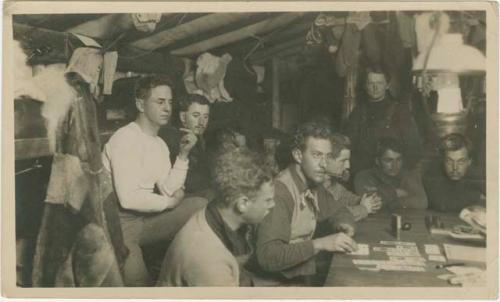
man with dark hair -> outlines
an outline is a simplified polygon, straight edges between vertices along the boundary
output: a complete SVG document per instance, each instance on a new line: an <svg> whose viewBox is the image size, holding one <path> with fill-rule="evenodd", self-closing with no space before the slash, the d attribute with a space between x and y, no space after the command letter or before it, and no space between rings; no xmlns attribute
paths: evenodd
<svg viewBox="0 0 500 302"><path fill-rule="evenodd" d="M274 189L273 174L263 157L245 148L232 148L218 156L215 161L214 174L217 198L204 209L193 216L186 224L177 235L167 251L161 270L157 286L246 286L251 285L243 268L253 249L252 244L249 240L253 225L258 224L269 212L274 205Z"/></svg>
<svg viewBox="0 0 500 302"><path fill-rule="evenodd" d="M441 145L442 165L436 165L439 169L431 169L426 175L424 179L424 184L429 200L429 207L435 210L450 212L459 212L464 208L471 205L486 205L485 194L485 180L480 177L477 169L473 166L471 158L472 147L467 138L460 134L453 133L446 136L442 139Z"/></svg>
<svg viewBox="0 0 500 302"><path fill-rule="evenodd" d="M295 134L292 152L294 163L280 173L276 180L275 193L276 206L260 225L258 229L256 253L258 262L261 268L283 282L304 282L311 281L310 277L316 274L315 255L321 251L349 252L357 249L357 245L351 238L354 234L354 218L347 208L333 201L332 196L326 191L322 185L326 176L326 166L328 158L332 156L331 131L327 126L316 122L310 122L300 126ZM324 237L313 238L318 222L328 222L335 233Z"/></svg>
<svg viewBox="0 0 500 302"><path fill-rule="evenodd" d="M384 73L369 71L367 75L366 86L366 90L368 99L366 101L360 100L350 115L345 131L351 140L352 144L352 169L354 174L362 170L370 168L375 158L376 148L377 141L384 138L391 138L398 139L405 143L410 151L407 162L412 166L419 161L422 151L422 146L420 137L413 117L406 104L399 103L390 96L386 90L388 85Z"/></svg>
<svg viewBox="0 0 500 302"><path fill-rule="evenodd" d="M211 188L210 168L209 157L205 144L204 134L209 122L210 110L209 102L204 96L195 94L185 94L178 97L179 123L178 127L167 126L160 129L159 135L167 144L171 152L171 159L173 163L179 151L178 146L184 129L191 131L197 136L197 142L189 154L189 167L185 184L185 190L188 195L197 196L201 196L209 199L213 199L213 191Z"/></svg>
<svg viewBox="0 0 500 302"><path fill-rule="evenodd" d="M349 174L350 162L350 155L351 155L349 138L340 134L333 134L331 138L332 146L332 157L328 160L326 169L328 176L323 184L328 191L333 196L334 200L342 204L348 208L354 216L356 221L360 220L366 217L370 214L377 212L381 206L381 200L378 194L368 193L363 193L361 197L351 192L344 187L341 182Z"/></svg>
<svg viewBox="0 0 500 302"><path fill-rule="evenodd" d="M378 142L374 168L361 171L355 175L354 184L356 193L360 195L376 191L381 198L382 204L382 209L390 211L396 209L402 208L421 209L426 209L428 205L427 200L427 196L423 187L420 174L414 169L409 169L405 167L405 154L404 147L401 142L395 139L383 139Z"/></svg>
<svg viewBox="0 0 500 302"><path fill-rule="evenodd" d="M175 164L171 165L168 147L157 135L159 129L168 122L171 113L172 93L168 80L160 76L149 76L141 78L137 82L135 92L135 99L138 112L136 120L121 128L114 133L105 146L102 156L104 166L113 184L120 206L120 219L125 244L129 251L124 267L124 283L128 286L145 286L150 285L150 280L143 258L141 246L159 241L170 240L195 211L206 205L206 200L201 198L184 199L183 187L188 166L188 155L196 142L196 136L191 132L187 131L181 140Z"/></svg>

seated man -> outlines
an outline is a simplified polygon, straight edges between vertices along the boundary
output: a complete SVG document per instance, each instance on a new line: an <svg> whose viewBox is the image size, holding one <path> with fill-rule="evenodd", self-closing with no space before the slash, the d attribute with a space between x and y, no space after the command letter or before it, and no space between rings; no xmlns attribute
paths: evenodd
<svg viewBox="0 0 500 302"><path fill-rule="evenodd" d="M258 263L263 270L271 273L285 282L299 282L311 280L311 276L316 274L315 255L321 251L330 251L349 252L357 249L357 245L351 238L354 234L354 218L347 208L333 201L332 196L321 185L325 180L327 159L331 156L332 148L330 140L331 132L327 126L314 122L310 122L300 126L295 135L292 153L294 161L289 167L281 172L277 178L275 189L275 198L276 206L258 227L256 252ZM318 238L313 238L318 221L328 221L335 231L341 232Z"/></svg>
<svg viewBox="0 0 500 302"><path fill-rule="evenodd" d="M186 224L177 235L167 251L161 270L157 286L247 286L251 285L244 270L238 267L244 266L252 250L251 244L248 240L248 235L252 230L251 225L259 223L269 212L274 205L274 188L273 175L263 157L244 148L234 148L218 156L215 162L214 173L216 187L218 194L215 200L209 204L207 208L194 215Z"/></svg>
<svg viewBox="0 0 500 302"><path fill-rule="evenodd" d="M424 184L429 200L429 207L434 210L450 212L459 212L464 208L471 205L486 206L485 193L485 180L480 177L478 171L472 166L471 153L471 144L465 137L460 134L451 134L443 138L441 145L442 165L436 165L437 168L432 169L425 175Z"/></svg>
<svg viewBox="0 0 500 302"><path fill-rule="evenodd" d="M376 191L381 198L382 202L382 209L390 211L396 209L402 208L421 209L426 209L428 205L425 191L423 187L420 175L417 170L409 170L404 167L404 147L398 140L392 139L381 139L378 144L374 167L370 169L361 171L355 176L354 181L355 190L357 194L363 194Z"/></svg>
<svg viewBox="0 0 500 302"><path fill-rule="evenodd" d="M374 213L380 209L381 205L381 198L376 194L368 193L364 193L361 197L347 190L340 182L349 171L350 165L350 155L351 155L349 138L340 134L333 134L331 139L332 143L332 157L328 159L326 170L327 173L330 177L325 178L324 186L332 195L335 201L339 202L348 208L354 216L356 221L363 219L369 214Z"/></svg>
<svg viewBox="0 0 500 302"><path fill-rule="evenodd" d="M183 134L181 129L187 129L193 132L197 137L197 142L189 154L189 167L185 183L185 191L187 195L201 196L211 200L213 197L213 193L210 187L211 182L209 156L206 149L204 135L206 129L209 121L210 109L208 100L204 96L193 94L187 94L179 96L179 128L168 126L161 128L158 135L166 142L169 148L171 161L175 163L175 159L179 153L179 143Z"/></svg>
<svg viewBox="0 0 500 302"><path fill-rule="evenodd" d="M143 258L141 246L159 241L172 239L177 232L192 214L207 203L206 199L199 198L183 199L183 187L188 167L188 154L196 142L196 136L189 131L184 135L175 164L171 166L168 147L157 135L159 128L168 122L171 111L172 93L170 84L167 79L159 76L148 76L138 80L135 89L136 106L138 111L136 120L121 128L115 132L104 147L103 156L103 164L111 179L118 198L120 209L120 220L125 244L130 251L124 265L124 283L128 286L145 286L150 285L149 277Z"/></svg>

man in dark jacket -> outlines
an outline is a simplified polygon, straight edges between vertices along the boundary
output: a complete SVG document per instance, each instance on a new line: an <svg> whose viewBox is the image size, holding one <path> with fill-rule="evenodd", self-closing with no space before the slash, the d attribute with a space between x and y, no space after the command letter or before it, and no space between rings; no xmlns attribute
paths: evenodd
<svg viewBox="0 0 500 302"><path fill-rule="evenodd" d="M471 153L471 144L465 137L460 134L451 134L443 138L441 145L442 157L442 165L436 165L438 169L431 169L424 178L424 186L427 192L430 208L435 210L447 212L459 212L465 207L476 204L486 206L485 194L485 180L481 178L476 168L472 166Z"/></svg>
<svg viewBox="0 0 500 302"><path fill-rule="evenodd" d="M159 135L167 144L169 148L172 163L174 163L178 153L181 139L184 134L182 129L187 129L191 131L196 135L198 139L196 144L192 149L189 155L189 167L185 184L185 191L187 195L204 197L211 201L213 195L211 185L210 169L207 150L206 151L205 141L203 136L208 125L210 112L210 108L208 100L204 96L193 94L187 94L179 97L179 127L166 126L160 129Z"/></svg>
<svg viewBox="0 0 500 302"><path fill-rule="evenodd" d="M388 85L384 73L369 71L367 75L366 85L366 89L368 100L359 102L351 114L345 130L346 134L350 138L352 145L352 173L354 174L362 170L370 168L375 159L377 142L384 138L391 138L400 140L406 145L409 151L407 154L407 163L411 166L417 162L421 155L422 145L421 140L414 119L407 105L399 103L390 96L386 90Z"/></svg>

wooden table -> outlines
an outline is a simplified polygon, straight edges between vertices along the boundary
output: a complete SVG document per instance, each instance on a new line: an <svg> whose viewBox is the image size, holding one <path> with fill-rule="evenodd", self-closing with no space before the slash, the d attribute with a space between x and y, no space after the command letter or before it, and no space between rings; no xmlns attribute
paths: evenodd
<svg viewBox="0 0 500 302"><path fill-rule="evenodd" d="M387 214L378 214L369 217L358 223L357 232L354 238L356 242L370 244L370 256L357 256L338 253L334 254L324 286L351 286L374 287L440 287L451 286L447 281L437 278L437 276L449 273L446 269L436 269L437 262L426 261L426 272L386 271L370 271L360 270L353 264L352 259L359 259L388 260L386 253L373 251L373 245L381 246L380 241L397 241L390 229L391 216ZM432 214L440 216L446 227L464 223L460 221L457 214L434 213L429 211L402 210L397 213L402 215L403 222L408 222L412 224L411 230L401 232L399 241L415 242L422 257L428 258L424 248L424 244L438 244L444 256L443 243L463 245L469 245L445 235L430 235L425 222L425 217ZM478 262L470 262L466 264L476 266L484 269L486 264Z"/></svg>

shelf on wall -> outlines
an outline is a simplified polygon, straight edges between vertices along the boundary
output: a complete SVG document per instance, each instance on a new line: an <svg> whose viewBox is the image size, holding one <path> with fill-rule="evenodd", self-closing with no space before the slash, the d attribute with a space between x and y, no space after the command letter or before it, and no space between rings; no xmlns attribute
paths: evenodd
<svg viewBox="0 0 500 302"><path fill-rule="evenodd" d="M53 152L50 150L48 138L23 138L15 139L15 159L18 160L48 156L50 156ZM100 133L101 143L104 144L115 131L104 131Z"/></svg>

